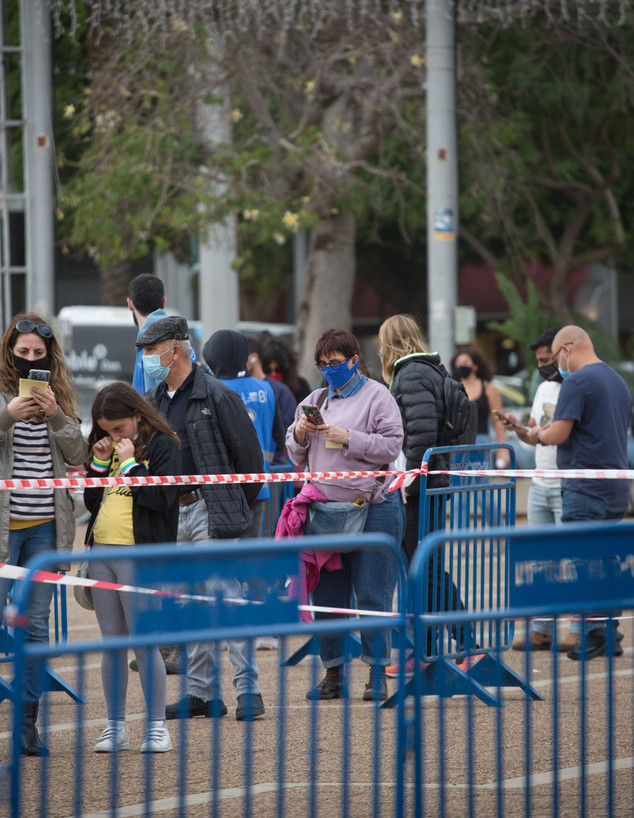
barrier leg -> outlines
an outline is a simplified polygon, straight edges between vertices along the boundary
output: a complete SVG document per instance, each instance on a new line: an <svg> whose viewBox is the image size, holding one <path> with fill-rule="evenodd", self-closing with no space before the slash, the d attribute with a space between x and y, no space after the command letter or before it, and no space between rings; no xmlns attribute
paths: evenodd
<svg viewBox="0 0 634 818"><path fill-rule="evenodd" d="M381 705L382 708L393 708L402 696L417 695L417 685L420 684L420 695L436 695L446 699L457 695L475 695L487 705L499 707L503 704L486 690L483 685L465 672L451 660L443 659L437 659L427 665L421 672L420 680L413 678L408 681L402 691L398 690Z"/></svg>
<svg viewBox="0 0 634 818"><path fill-rule="evenodd" d="M65 692L75 701L79 703L85 703L87 700L80 696L69 683L68 683L47 664L44 669L42 688L45 691L56 692ZM7 698L13 698L13 685L0 677L0 702ZM12 634L4 625L0 629L3 633L3 638L6 649L10 654L14 649L14 639Z"/></svg>
<svg viewBox="0 0 634 818"><path fill-rule="evenodd" d="M317 637L311 637L281 665L284 666L291 666L296 665L308 655L319 655L319 643ZM351 634L347 646L350 650L350 655L354 658L358 658L361 654L361 642L360 637L356 634Z"/></svg>
<svg viewBox="0 0 634 818"><path fill-rule="evenodd" d="M1 702L8 698L12 698L12 688L11 684L4 679L5 678L0 677L0 702Z"/></svg>
<svg viewBox="0 0 634 818"><path fill-rule="evenodd" d="M468 677L484 686L519 687L533 700L543 700L543 696L514 670L496 655L488 653L484 655L467 673Z"/></svg>

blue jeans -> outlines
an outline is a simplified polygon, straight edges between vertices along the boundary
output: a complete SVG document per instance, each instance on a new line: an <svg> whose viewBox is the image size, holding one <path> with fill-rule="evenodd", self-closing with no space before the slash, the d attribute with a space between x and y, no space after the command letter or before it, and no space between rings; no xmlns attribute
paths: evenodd
<svg viewBox="0 0 634 818"><path fill-rule="evenodd" d="M530 485L527 507L527 520L529 526L536 526L554 524L560 524L562 512L562 499L560 487L548 487L537 483L533 480Z"/></svg>
<svg viewBox="0 0 634 818"><path fill-rule="evenodd" d="M351 608L353 588L359 610L391 611L397 576L396 556L375 549L349 551L342 554L343 569L333 572L322 570L317 588L313 591L312 600L316 606ZM388 534L401 543L406 519L399 491L388 493L384 502L370 505L364 533L378 532ZM362 652L361 660L369 664L375 661L384 666L390 665L391 641L391 629L387 628L376 632L361 631ZM342 637L334 634L320 637L320 655L325 668L340 666L345 660ZM315 612L315 620L339 619L340 615Z"/></svg>
<svg viewBox="0 0 634 818"><path fill-rule="evenodd" d="M621 513L609 511L601 501L590 495L564 488L562 492L562 514L561 519L563 523L572 522L581 522L591 520L619 520L623 518L625 511ZM586 631L602 629L606 629L606 620L602 621L591 621L586 623ZM572 623L577 625L577 630L581 633L581 623ZM597 612L597 615L602 615L602 612Z"/></svg>
<svg viewBox="0 0 634 818"><path fill-rule="evenodd" d="M9 555L6 563L23 567L30 559L39 554L55 551L56 526L54 520L34 526L9 531ZM49 630L48 626L53 588L51 584L36 582L32 584L28 607L28 624L26 628L26 641L49 644ZM38 701L42 692L41 663L28 662L25 667L24 700L30 702ZM7 595L12 580L4 579L0 581L0 598L3 609L6 602Z"/></svg>
<svg viewBox="0 0 634 818"><path fill-rule="evenodd" d="M216 671L214 655L214 644L209 642L187 643L187 692L205 701L221 698L219 675ZM227 640L228 654L235 671L233 681L237 696L246 693L260 693L258 682L258 670L252 643L244 638L239 640ZM196 541L209 541L207 507L203 499L186 506L182 506L179 511L178 542L183 545L195 544ZM221 583L221 590L217 581L206 581L199 592L212 595L219 590L227 597L239 598L242 594L241 584L236 577Z"/></svg>

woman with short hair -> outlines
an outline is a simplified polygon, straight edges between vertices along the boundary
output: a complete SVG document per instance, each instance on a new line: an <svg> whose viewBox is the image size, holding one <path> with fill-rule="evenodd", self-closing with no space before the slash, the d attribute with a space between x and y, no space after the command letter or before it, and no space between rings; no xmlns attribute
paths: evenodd
<svg viewBox="0 0 634 818"><path fill-rule="evenodd" d="M315 348L315 364L329 386L309 393L305 403L319 405L323 423L311 423L300 405L297 409L294 422L287 432L287 448L294 466L312 471L363 471L385 469L398 455L402 447L403 431L398 406L384 386L358 373L360 350L357 338L345 329L330 329L320 337ZM376 549L359 549L341 554L342 569L333 571L322 570L312 597L315 606L349 608L354 590L359 609L390 612L397 578L397 564L392 555ZM316 517L307 526L306 533L345 533L338 526L340 504L367 506L364 533L383 532L400 541L403 529L403 510L399 492L388 492L391 480L369 477L344 480L312 481L325 497L322 519L328 520L329 507L333 504L332 525L318 531ZM370 665L369 680L363 695L364 701L387 699L386 667L390 664L391 630L384 629L377 640L375 635L362 631L362 660ZM342 637L333 635L320 638L320 654L327 674L318 686L307 693L309 699L338 699L342 692L342 667L345 660ZM316 612L316 620L332 618L332 614ZM379 641L378 655L374 648Z"/></svg>

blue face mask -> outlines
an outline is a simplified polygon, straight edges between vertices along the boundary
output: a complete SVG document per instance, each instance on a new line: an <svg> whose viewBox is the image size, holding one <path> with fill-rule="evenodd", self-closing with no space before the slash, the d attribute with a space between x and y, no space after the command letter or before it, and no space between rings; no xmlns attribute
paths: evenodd
<svg viewBox="0 0 634 818"><path fill-rule="evenodd" d="M335 390L343 387L355 374L358 368L360 360L358 360L351 368L347 368L349 359L336 368L331 366L320 368L323 375L330 387Z"/></svg>
<svg viewBox="0 0 634 818"><path fill-rule="evenodd" d="M564 379L570 375L571 375L571 370L562 368L562 366L558 364L558 369L560 376L561 374L562 379ZM569 352L568 354L568 365L569 363Z"/></svg>
<svg viewBox="0 0 634 818"><path fill-rule="evenodd" d="M169 366L163 366L161 363L161 356L173 348L174 345L160 353L149 355L143 355L142 360L143 370L145 374L154 379L160 381L165 380L165 379L169 373L171 365Z"/></svg>

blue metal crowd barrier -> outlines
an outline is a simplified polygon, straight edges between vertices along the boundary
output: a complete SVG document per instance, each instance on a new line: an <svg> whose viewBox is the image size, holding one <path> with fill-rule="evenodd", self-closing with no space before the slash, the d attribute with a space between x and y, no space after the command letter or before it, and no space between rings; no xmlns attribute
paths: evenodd
<svg viewBox="0 0 634 818"><path fill-rule="evenodd" d="M617 816L632 815L634 752L632 679L634 670L632 648L623 649L624 634L618 630L620 617L634 606L634 523L581 524L510 530L501 527L489 531L431 535L414 559L409 576L409 592L416 610L415 667L435 668L437 700L426 700L427 668L414 675L414 714L407 741L415 758L413 774L415 801L412 816L536 815ZM505 539L509 608L428 614L424 597L426 565L434 549L448 541L484 541ZM552 652L526 651L513 657L527 679L539 675L546 699L538 702L504 693L504 706L482 712L469 694L464 701L447 701L456 694L467 692L463 676L479 685L496 687L502 700L506 665L500 659L506 641L503 636L509 620L523 621L528 631L532 618L551 618L553 629ZM448 632L451 628L492 635L483 657L465 673L443 661L445 640L439 640L440 654L423 656L424 630ZM582 621L580 652L569 657L557 651L557 621L573 617ZM593 660L591 674L586 650L591 645L588 630L605 627L602 653Z"/></svg>
<svg viewBox="0 0 634 818"><path fill-rule="evenodd" d="M54 586L53 591L52 604L54 629L53 633L55 644L67 640L67 595L65 586ZM43 689L50 691L60 691L65 692L76 701L83 701L75 689L48 665L44 667L43 680ZM13 631L3 622L0 626L0 664L12 664L14 660L14 644ZM0 702L13 696L13 685L0 676Z"/></svg>
<svg viewBox="0 0 634 818"><path fill-rule="evenodd" d="M421 475L420 484L419 540L435 530L480 529L495 526L515 524L515 497L516 481L514 477L498 477L450 475L447 479L449 485L435 488L429 487L429 477L426 472ZM495 454L501 447L509 452L511 469L515 469L515 453L510 445L496 443L446 447L436 447L428 449L423 456L422 468L432 470L439 460L447 461L448 470L463 471L490 470L494 468Z"/></svg>
<svg viewBox="0 0 634 818"><path fill-rule="evenodd" d="M467 471L491 470L496 452L501 448L509 450L510 468L515 468L515 454L508 444L480 444L464 446L430 448L425 452L422 463L423 473L420 478L418 550L432 531L481 531L496 526L515 526L515 478L453 475L447 477L445 486L430 488L427 470L437 469ZM432 552L426 566L427 574L421 575L420 580L424 585L426 612L465 609L476 611L483 607L495 609L505 604L504 585L500 574L504 565L504 555L500 545L491 544L492 551L485 553L475 549L469 553L451 544L446 549ZM451 653L452 658L460 658L467 664L472 660L468 653L475 644L484 645L483 634L475 642L469 643L470 634L461 629L454 630L455 648L443 651L444 662ZM437 637L443 632L438 628L424 634L426 656L437 656L441 649ZM430 695L436 693L438 668L432 668L428 672L426 690ZM496 701L489 693L473 685L471 691L490 703ZM389 709L395 702L394 695L383 705ZM504 632L504 646L510 646L508 632ZM410 694L412 681L406 683L405 693Z"/></svg>
<svg viewBox="0 0 634 818"><path fill-rule="evenodd" d="M398 563L397 610L389 620L378 615L307 623L299 622L297 601L289 599L285 591L274 590L270 577L298 574L304 539L216 542L184 547L152 546L91 550L87 560L117 559L134 561L134 586L161 590L155 595L138 594L133 631L129 637L42 645L26 642L22 621L27 612L32 571L52 568L53 560L42 554L29 564L30 577L20 583L16 594L15 645L15 680L20 687L28 661L43 664L56 658L75 663L78 690L89 699L90 712L80 703L59 705L53 694L43 694L38 725L52 755L24 760L20 755L20 731L23 703L15 700L10 776L11 818L24 815L113 814L125 808L129 814L143 814L166 809L181 816L198 809L213 815L312 815L384 815L405 816L411 813L411 788L406 784L404 699L392 714L381 710L378 702L353 701L354 667L345 666L343 701L330 702L306 701L304 684L300 694L290 692L294 682L284 662L291 641L297 636L337 633L345 637L360 630L376 634L388 625L406 628L405 570L399 544L387 536L374 534L342 537L311 537L311 548L329 550L378 549ZM209 641L217 648L223 639L247 638L252 648L256 637L275 633L280 639L279 666L272 681L261 678L267 709L264 719L242 723L224 718L168 721L176 753L141 756L131 749L124 761L115 752L106 759L91 752L101 726L88 719L106 711L97 672L86 663L88 655L108 651L117 656L131 647ZM188 600L182 594L201 594L201 582L217 582L237 576L245 588L254 590L246 604L226 604L218 592L218 599ZM301 674L307 685L314 686L322 672L316 661ZM222 682L224 659L217 649L218 685ZM180 686L180 698L185 692L185 677L167 681ZM63 814L55 807L63 792Z"/></svg>

